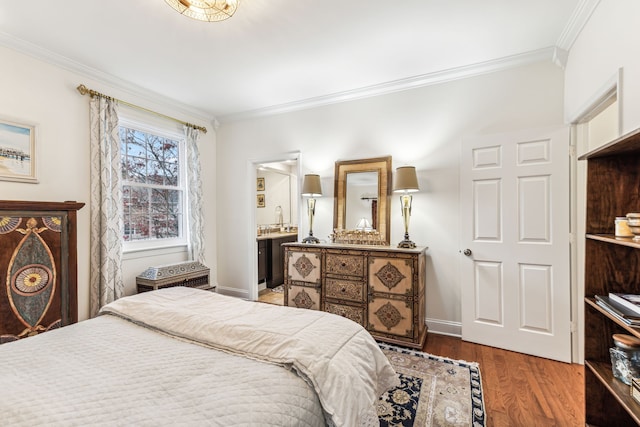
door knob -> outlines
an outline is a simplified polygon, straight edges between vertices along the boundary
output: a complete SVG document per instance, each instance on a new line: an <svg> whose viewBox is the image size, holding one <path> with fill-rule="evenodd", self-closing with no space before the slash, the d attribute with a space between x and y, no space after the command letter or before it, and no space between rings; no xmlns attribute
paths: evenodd
<svg viewBox="0 0 640 427"><path fill-rule="evenodd" d="M470 249L465 249L463 252L464 255L467 256L471 256L472 252Z"/></svg>

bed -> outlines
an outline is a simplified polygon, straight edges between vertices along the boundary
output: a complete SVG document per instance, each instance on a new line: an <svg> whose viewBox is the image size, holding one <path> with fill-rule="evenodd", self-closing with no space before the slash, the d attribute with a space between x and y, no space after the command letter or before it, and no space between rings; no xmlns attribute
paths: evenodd
<svg viewBox="0 0 640 427"><path fill-rule="evenodd" d="M0 346L0 415L3 425L22 426L46 425L123 426L193 425L202 426L328 426L378 425L375 404L382 392L398 384L397 375L368 332L354 322L329 313L250 302L197 289L175 287L126 297L105 306L96 318Z"/></svg>

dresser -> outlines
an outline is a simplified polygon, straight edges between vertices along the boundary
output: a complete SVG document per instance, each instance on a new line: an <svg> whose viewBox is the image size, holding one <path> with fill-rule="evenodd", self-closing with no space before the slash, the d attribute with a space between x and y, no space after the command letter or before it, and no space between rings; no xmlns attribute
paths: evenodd
<svg viewBox="0 0 640 427"><path fill-rule="evenodd" d="M362 325L378 340L395 344L421 349L425 342L427 330L425 323L425 286L426 248L403 249L386 246L373 246L330 244L315 244L285 243L285 304L293 307L327 311L350 319Z"/></svg>
<svg viewBox="0 0 640 427"><path fill-rule="evenodd" d="M77 279L76 212L85 204L73 202L50 202L0 201L0 343L11 341L41 333L54 328L77 322Z"/></svg>

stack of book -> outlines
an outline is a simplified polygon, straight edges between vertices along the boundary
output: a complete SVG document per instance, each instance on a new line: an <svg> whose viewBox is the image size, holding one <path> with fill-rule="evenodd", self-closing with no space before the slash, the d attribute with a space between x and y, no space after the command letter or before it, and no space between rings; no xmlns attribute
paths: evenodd
<svg viewBox="0 0 640 427"><path fill-rule="evenodd" d="M640 295L633 294L609 293L608 296L595 295L596 303L606 311L626 324L635 327L640 327Z"/></svg>

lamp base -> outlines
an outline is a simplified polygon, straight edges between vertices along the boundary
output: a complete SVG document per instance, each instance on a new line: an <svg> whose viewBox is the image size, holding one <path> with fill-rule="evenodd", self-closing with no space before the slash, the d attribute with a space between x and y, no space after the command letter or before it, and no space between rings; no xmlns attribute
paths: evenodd
<svg viewBox="0 0 640 427"><path fill-rule="evenodd" d="M406 248L411 249L416 248L416 244L413 241L409 240L408 235L405 235L405 236L404 240L399 243L397 247L400 248Z"/></svg>
<svg viewBox="0 0 640 427"><path fill-rule="evenodd" d="M316 244L320 243L320 240L317 238L311 235L308 236L302 240L302 243L307 243Z"/></svg>

